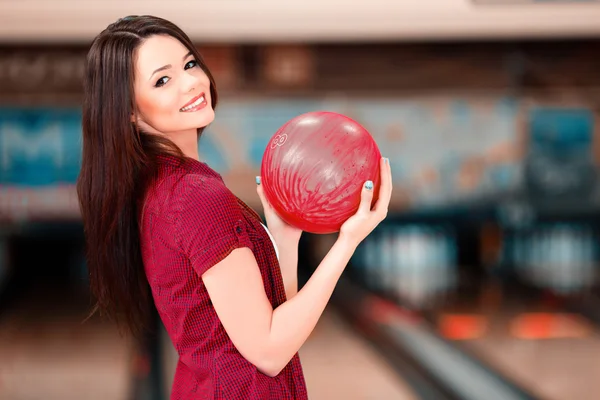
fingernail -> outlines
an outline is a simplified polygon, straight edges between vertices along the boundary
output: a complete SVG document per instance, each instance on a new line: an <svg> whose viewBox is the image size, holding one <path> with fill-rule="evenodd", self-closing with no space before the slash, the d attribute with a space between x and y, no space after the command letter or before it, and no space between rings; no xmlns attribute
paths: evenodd
<svg viewBox="0 0 600 400"><path fill-rule="evenodd" d="M389 164L389 159L388 158L384 158L384 162L387 164Z"/></svg>
<svg viewBox="0 0 600 400"><path fill-rule="evenodd" d="M369 180L365 184L365 188L368 190L372 190L373 188L373 182Z"/></svg>
<svg viewBox="0 0 600 400"><path fill-rule="evenodd" d="M261 178L260 176L256 176L256 184L259 185L261 184Z"/></svg>

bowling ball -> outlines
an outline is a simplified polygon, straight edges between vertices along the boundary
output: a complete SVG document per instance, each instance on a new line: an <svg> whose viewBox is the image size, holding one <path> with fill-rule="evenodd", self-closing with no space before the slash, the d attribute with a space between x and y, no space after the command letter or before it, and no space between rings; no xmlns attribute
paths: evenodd
<svg viewBox="0 0 600 400"><path fill-rule="evenodd" d="M338 232L342 224L357 211L360 201L362 187L367 180L373 180L373 205L378 197L380 182L380 164L381 154L376 143L368 131L355 121L341 114L330 112L310 112L298 116L285 123L273 136L267 145L262 159L261 174L265 196L282 220L309 233L324 234Z"/></svg>

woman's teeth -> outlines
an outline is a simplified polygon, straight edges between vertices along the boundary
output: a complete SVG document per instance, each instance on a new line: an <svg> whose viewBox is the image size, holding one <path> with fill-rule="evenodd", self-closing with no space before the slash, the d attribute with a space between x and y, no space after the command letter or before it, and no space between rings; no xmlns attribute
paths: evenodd
<svg viewBox="0 0 600 400"><path fill-rule="evenodd" d="M190 105L180 109L180 111L188 111L193 108L198 106L204 102L204 96L202 96Z"/></svg>

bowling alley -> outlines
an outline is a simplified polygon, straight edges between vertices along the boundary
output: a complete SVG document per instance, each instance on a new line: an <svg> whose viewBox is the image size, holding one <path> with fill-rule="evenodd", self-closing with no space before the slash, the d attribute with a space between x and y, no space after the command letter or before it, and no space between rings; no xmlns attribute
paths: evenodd
<svg viewBox="0 0 600 400"><path fill-rule="evenodd" d="M0 400L598 400L600 387L600 1L464 0L339 2L335 1L157 1L81 2L74 0L0 1Z"/></svg>

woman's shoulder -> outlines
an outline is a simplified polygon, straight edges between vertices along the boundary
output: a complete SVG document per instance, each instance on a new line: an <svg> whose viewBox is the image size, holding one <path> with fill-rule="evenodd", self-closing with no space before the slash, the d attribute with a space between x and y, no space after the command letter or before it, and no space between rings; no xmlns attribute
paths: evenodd
<svg viewBox="0 0 600 400"><path fill-rule="evenodd" d="M215 176L197 172L187 172L180 176L174 184L173 190L178 196L187 200L203 200L207 201L216 200L223 201L233 197L233 193L231 191L222 180Z"/></svg>
<svg viewBox="0 0 600 400"><path fill-rule="evenodd" d="M145 200L148 208L168 219L173 218L184 212L197 212L203 209L235 203L235 197L219 177L202 171L182 169L163 175L152 182L146 193Z"/></svg>
<svg viewBox="0 0 600 400"><path fill-rule="evenodd" d="M240 207L237 198L221 179L214 176L196 172L187 172L179 177L179 178L173 185L171 192L170 207L172 211L179 215L188 216L202 214L206 217L214 216L215 214L238 213Z"/></svg>

